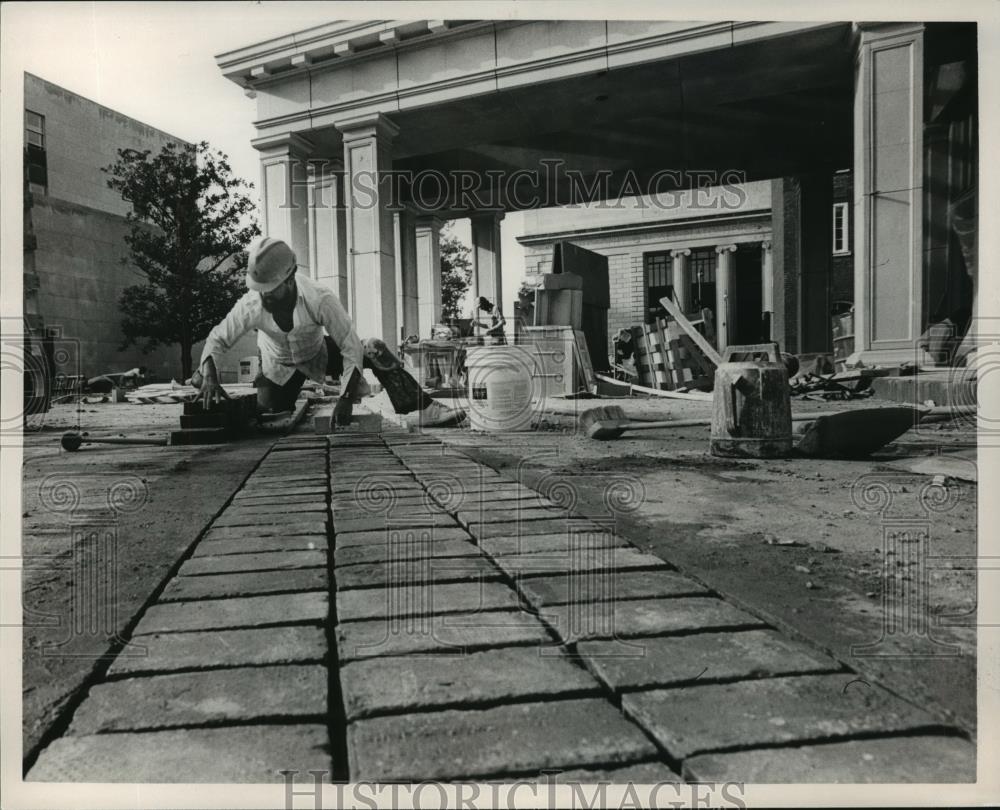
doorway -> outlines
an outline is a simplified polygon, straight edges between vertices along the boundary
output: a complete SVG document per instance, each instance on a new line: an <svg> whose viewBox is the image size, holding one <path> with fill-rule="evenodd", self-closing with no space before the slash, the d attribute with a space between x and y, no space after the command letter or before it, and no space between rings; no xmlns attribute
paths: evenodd
<svg viewBox="0 0 1000 810"><path fill-rule="evenodd" d="M729 310L732 318L729 339L729 344L753 344L762 342L765 338L763 325L762 252L759 243L740 244L733 257L733 270L730 295L731 299Z"/></svg>

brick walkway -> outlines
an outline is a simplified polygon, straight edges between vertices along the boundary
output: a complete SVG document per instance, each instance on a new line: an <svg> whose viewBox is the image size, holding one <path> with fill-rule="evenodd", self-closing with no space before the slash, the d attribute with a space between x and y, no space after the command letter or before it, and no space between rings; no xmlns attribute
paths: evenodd
<svg viewBox="0 0 1000 810"><path fill-rule="evenodd" d="M841 662L783 634L654 557L629 546L606 521L577 517L556 503L432 439L402 434L384 436L289 437L277 443L140 619L127 645L77 708L67 731L44 750L26 778L43 781L138 782L269 782L283 769L328 771L332 780L373 781L510 779L561 770L560 781L934 782L974 780L974 746L916 706L860 678Z"/></svg>

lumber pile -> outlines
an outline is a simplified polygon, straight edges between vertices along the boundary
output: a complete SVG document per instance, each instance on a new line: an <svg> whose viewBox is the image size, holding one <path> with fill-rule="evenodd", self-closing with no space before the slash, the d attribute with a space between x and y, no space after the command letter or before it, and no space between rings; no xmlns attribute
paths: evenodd
<svg viewBox="0 0 1000 810"><path fill-rule="evenodd" d="M671 391L712 390L716 363L703 351L686 331L673 319L658 318L652 323L632 328L635 350L635 360L640 383L650 388Z"/></svg>

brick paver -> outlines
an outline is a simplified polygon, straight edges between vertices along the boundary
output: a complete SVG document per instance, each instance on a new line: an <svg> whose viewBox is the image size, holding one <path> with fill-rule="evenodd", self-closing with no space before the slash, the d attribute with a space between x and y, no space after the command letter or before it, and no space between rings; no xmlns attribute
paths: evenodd
<svg viewBox="0 0 1000 810"><path fill-rule="evenodd" d="M565 769L649 759L657 754L651 742L604 699L580 699L519 704L482 710L446 711L375 718L351 723L348 733L351 778L362 780L463 780L530 772L556 768Z"/></svg>
<svg viewBox="0 0 1000 810"><path fill-rule="evenodd" d="M328 728L322 724L278 725L264 725L62 737L52 743L41 755L27 777L29 781L79 782L225 783L236 782L262 783L284 783L279 770L286 769L331 771L332 765L328 745Z"/></svg>
<svg viewBox="0 0 1000 810"><path fill-rule="evenodd" d="M676 637L641 638L642 654L631 657L622 657L620 644L606 641L582 642L577 645L577 652L586 659L603 680L616 690L687 684L692 682L742 678L747 679L783 674L794 674L841 669L837 662L772 630L750 630L741 632L701 633Z"/></svg>
<svg viewBox="0 0 1000 810"><path fill-rule="evenodd" d="M337 628L338 650L339 659L342 663L363 658L414 653L446 654L459 656L469 651L517 644L533 645L536 650L539 645L554 645L552 638L542 623L533 617L522 612L510 611L480 612L470 614L455 614L424 617L405 617L393 622L382 619L341 623Z"/></svg>
<svg viewBox="0 0 1000 810"><path fill-rule="evenodd" d="M774 743L808 742L852 735L920 730L934 725L930 714L878 687L859 684L846 688L858 676L849 674L792 676L626 694L622 700L623 708L654 734L657 740L676 758L685 758L701 752Z"/></svg>
<svg viewBox="0 0 1000 810"><path fill-rule="evenodd" d="M160 729L230 722L258 721L274 717L323 719L327 712L327 686L329 674L325 666L315 665L253 667L152 676L144 678L132 678L101 684L91 689L87 699L75 715L68 733L79 735L98 733Z"/></svg>
<svg viewBox="0 0 1000 810"><path fill-rule="evenodd" d="M851 674L841 663L785 636L616 534L614 521L575 515L561 503L424 436L393 433L287 437L276 444L138 621L129 643L80 703L65 733L43 751L27 779L100 781L279 782L278 769L335 771L352 781L444 779L659 783L684 779L716 781L958 781L974 777L974 748L919 708ZM342 699L343 716L327 694L331 681ZM346 746L348 762L330 762Z"/></svg>
<svg viewBox="0 0 1000 810"><path fill-rule="evenodd" d="M290 550L215 556L201 556L190 559L182 565L179 574L183 576L192 576L257 571L269 571L306 568L326 567L328 553L324 550Z"/></svg>
<svg viewBox="0 0 1000 810"><path fill-rule="evenodd" d="M327 591L299 593L161 603L151 606L142 617L134 632L138 634L264 626L325 621L329 611Z"/></svg>
<svg viewBox="0 0 1000 810"><path fill-rule="evenodd" d="M814 783L955 783L976 781L975 747L962 738L928 735L856 740L797 747L770 748L721 754L707 754L690 758L685 762L684 777L693 781L725 781L735 779L752 783L773 784L807 782Z"/></svg>
<svg viewBox="0 0 1000 810"><path fill-rule="evenodd" d="M308 591L328 588L327 571L323 568L306 568L281 571L263 571L193 576L179 576L170 581L161 596L161 601L186 601L195 599L218 598L259 594Z"/></svg>
<svg viewBox="0 0 1000 810"><path fill-rule="evenodd" d="M518 595L505 584L498 582L473 582L469 583L439 583L410 587L389 587L339 591L336 600L338 618L340 622L404 615L423 615L457 613L473 613L479 611L502 610L512 610L518 607Z"/></svg>
<svg viewBox="0 0 1000 810"><path fill-rule="evenodd" d="M359 660L345 665L340 672L346 713L349 720L374 714L409 712L437 707L509 702L513 700L598 693L601 689L593 676L554 651L533 646L487 650L457 657L443 655L429 656L404 656Z"/></svg>
<svg viewBox="0 0 1000 810"><path fill-rule="evenodd" d="M595 577L585 577L560 573L549 576L526 577L520 580L519 585L529 602L537 607L566 604L570 602L581 603L592 601L623 600L647 598L703 595L709 593L705 587L687 577L665 567L654 570L632 570L616 571Z"/></svg>
<svg viewBox="0 0 1000 810"><path fill-rule="evenodd" d="M120 656L115 659L109 671L111 675L134 674L140 672L163 672L214 667L226 667L322 661L327 653L327 643L323 628L307 626L291 626L190 632L177 632L136 636L135 643L146 648L146 655Z"/></svg>

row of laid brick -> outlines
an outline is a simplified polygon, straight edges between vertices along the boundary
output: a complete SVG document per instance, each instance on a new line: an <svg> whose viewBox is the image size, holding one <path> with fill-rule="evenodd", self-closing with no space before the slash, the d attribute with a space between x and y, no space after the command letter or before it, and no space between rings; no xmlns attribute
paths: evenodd
<svg viewBox="0 0 1000 810"><path fill-rule="evenodd" d="M366 587L363 579L349 580L338 592L341 683L351 727L350 766L364 778L462 778L584 765L583 770L635 758L646 761L662 752L691 779L738 779L749 773L783 774L779 780L844 779L961 779L974 770L974 749L958 736L937 733L932 717L876 686L861 694L847 687L858 679L838 662L765 626L764 622L709 594L702 586L597 527L528 511L515 521L463 521L462 511L482 511L475 499L491 499L493 490L520 486L487 469L477 469L475 487L439 486L442 506L460 500L462 507L449 509L503 575L499 581L474 583L437 584L444 556L474 554L464 540L439 552L438 521L423 523L422 541L403 567L382 553L380 587ZM397 448L397 453L429 491L442 474L471 471L469 462L442 461L442 448ZM660 750L638 748L631 728L606 718L608 689ZM384 530L338 533L336 542L364 548L358 537L390 549L393 542ZM512 599L524 599L544 622L518 620ZM400 520L412 524L400 547L413 549L419 516L415 510ZM507 743L493 741L480 756L481 727L509 736ZM444 661L413 655L459 648L467 654ZM410 615L411 627L388 634L387 617ZM885 755L894 743L906 750L910 759L887 764ZM603 738L576 713L601 719L611 731ZM592 743L575 748L558 745L566 734ZM567 525L585 532L588 542L571 543ZM585 671L561 655L567 648L586 664ZM386 597L388 583L398 586L396 603ZM504 584L513 580L521 593L516 597Z"/></svg>
<svg viewBox="0 0 1000 810"><path fill-rule="evenodd" d="M28 775L28 780L118 782L264 782L280 780L280 768L332 770L328 724L328 647L326 626L329 612L326 440L288 438L277 443L203 537L155 602L142 614L129 642L110 666L106 678L93 686L75 712L66 734L45 749Z"/></svg>
<svg viewBox="0 0 1000 810"><path fill-rule="evenodd" d="M396 487L396 499L382 515L380 525L343 518L355 505L348 499L333 502L340 680L348 726L348 750L351 779L478 779L541 775L542 771L568 770L584 781L625 778L623 768L649 781L676 781L679 777L660 762L651 742L608 701L594 677L569 659L546 624L523 606L506 568L475 543L469 529L498 516L530 521L550 530L555 520L564 530L566 515L534 492L462 457L444 458L444 446L407 447L405 468L399 462L403 451L370 454L357 470L332 466L333 484L362 493L357 477L376 466L386 480L415 482L428 497L405 498L417 488ZM492 498L500 491L507 497L500 508Z"/></svg>

